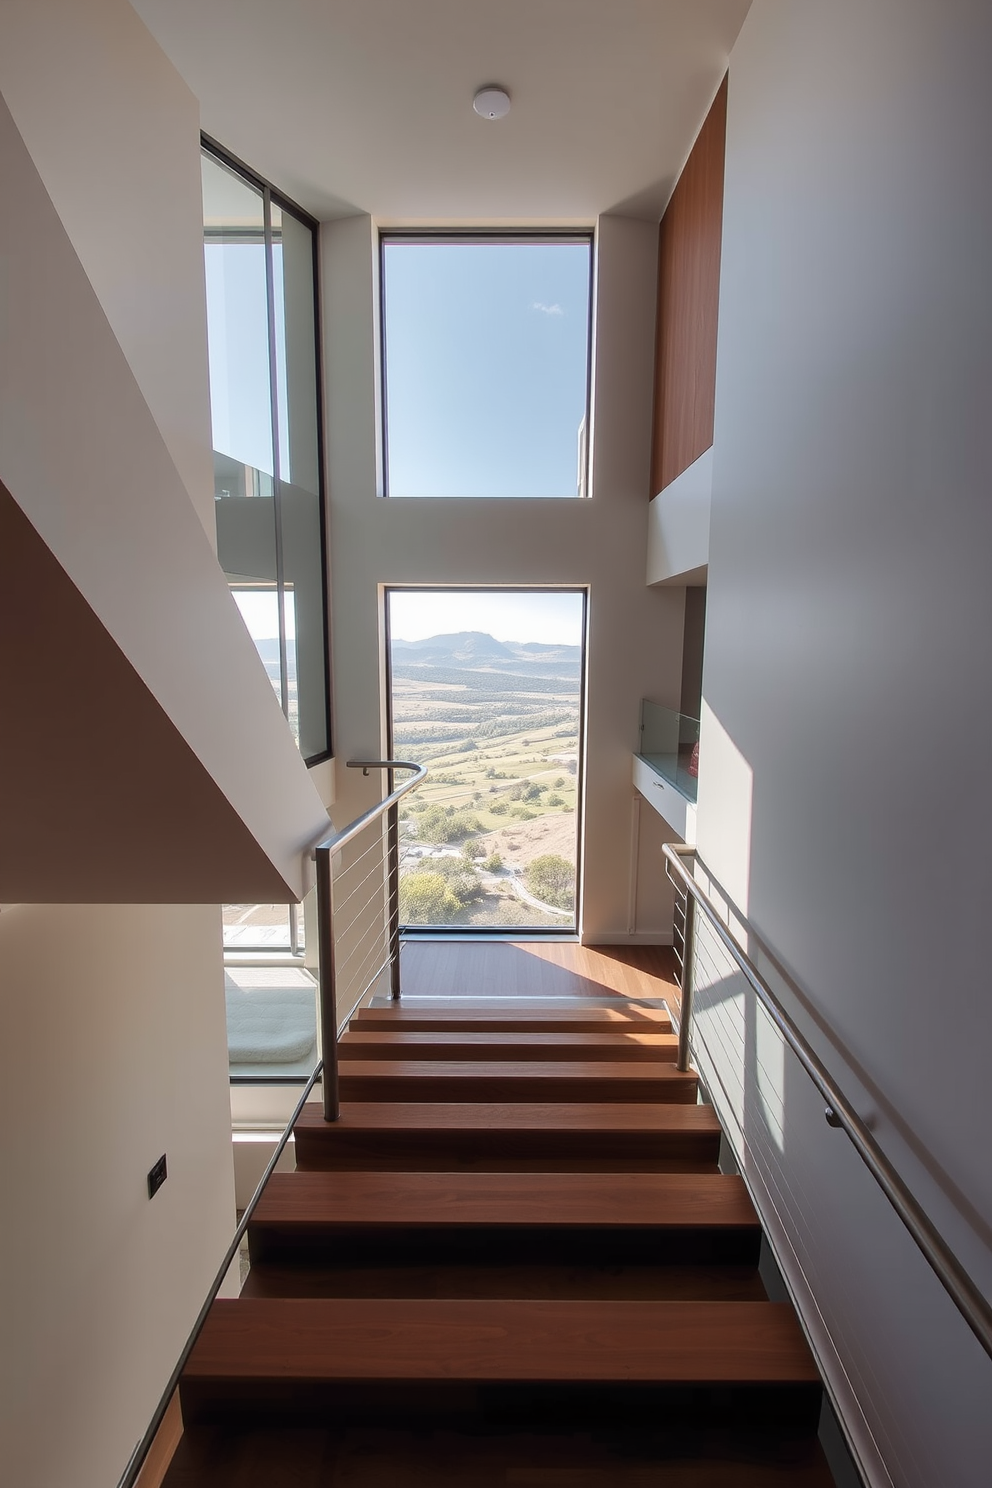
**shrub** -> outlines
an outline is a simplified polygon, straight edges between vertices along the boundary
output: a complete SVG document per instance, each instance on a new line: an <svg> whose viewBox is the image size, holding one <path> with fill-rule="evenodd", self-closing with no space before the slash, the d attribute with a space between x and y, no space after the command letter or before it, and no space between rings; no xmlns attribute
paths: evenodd
<svg viewBox="0 0 992 1488"><path fill-rule="evenodd" d="M536 813L525 807L516 807L511 810L511 815L523 821L535 819Z"/></svg>
<svg viewBox="0 0 992 1488"><path fill-rule="evenodd" d="M564 786L566 782L564 777L559 776L555 779L554 783L554 787L560 790Z"/></svg>
<svg viewBox="0 0 992 1488"><path fill-rule="evenodd" d="M509 809L505 801L495 801L489 808L490 812L495 815L506 815Z"/></svg>
<svg viewBox="0 0 992 1488"><path fill-rule="evenodd" d="M562 797L556 793L550 793L546 799L546 805L553 807L558 807L564 805L564 801Z"/></svg>
<svg viewBox="0 0 992 1488"><path fill-rule="evenodd" d="M564 910L572 909L574 898L574 866L561 856L554 854L544 854L533 859L524 872L527 887L532 894L543 902Z"/></svg>
<svg viewBox="0 0 992 1488"><path fill-rule="evenodd" d="M445 808L435 803L425 810L419 822L419 838L426 842L437 843L458 841L481 829L481 825L477 817L464 812L457 812L453 807Z"/></svg>
<svg viewBox="0 0 992 1488"><path fill-rule="evenodd" d="M474 864L463 857L445 857L432 859L428 871L435 872L444 879L450 892L464 905L481 897L483 891Z"/></svg>
<svg viewBox="0 0 992 1488"><path fill-rule="evenodd" d="M543 783L532 782L523 790L522 799L525 801L535 801L539 800L541 795L547 788Z"/></svg>
<svg viewBox="0 0 992 1488"><path fill-rule="evenodd" d="M500 854L494 851L485 861L484 866L485 870L491 873L499 872L503 866L503 861Z"/></svg>
<svg viewBox="0 0 992 1488"><path fill-rule="evenodd" d="M472 839L468 839L463 844L461 851L463 857L469 860L480 858L485 856L485 848L476 841Z"/></svg>
<svg viewBox="0 0 992 1488"><path fill-rule="evenodd" d="M460 902L442 875L431 871L412 873L401 880L399 894L400 921L409 924L440 924L450 922L461 908Z"/></svg>

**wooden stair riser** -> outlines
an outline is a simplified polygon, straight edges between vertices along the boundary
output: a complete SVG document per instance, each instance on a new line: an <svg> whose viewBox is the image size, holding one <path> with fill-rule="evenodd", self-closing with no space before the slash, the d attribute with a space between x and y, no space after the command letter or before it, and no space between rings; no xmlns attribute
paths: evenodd
<svg viewBox="0 0 992 1488"><path fill-rule="evenodd" d="M399 1262L440 1266L494 1264L511 1265L613 1266L688 1263L738 1265L757 1262L761 1236L748 1229L658 1231L642 1228L570 1228L538 1226L418 1226L399 1229L351 1227L348 1232L320 1226L275 1226L253 1225L249 1239L252 1263L300 1261L342 1266L389 1267Z"/></svg>
<svg viewBox="0 0 992 1488"><path fill-rule="evenodd" d="M696 1103L698 1083L695 1073L679 1073L673 1065L614 1064L588 1061L504 1062L497 1064L426 1061L348 1061L341 1065L339 1075L340 1096L343 1101L374 1103L423 1101L428 1102L497 1102Z"/></svg>
<svg viewBox="0 0 992 1488"><path fill-rule="evenodd" d="M761 1230L742 1179L727 1175L618 1175L395 1173L297 1173L273 1174L248 1229L253 1263L303 1257L329 1265L462 1264L514 1264L611 1265L686 1262L756 1263Z"/></svg>
<svg viewBox="0 0 992 1488"><path fill-rule="evenodd" d="M584 1104L386 1104L344 1104L338 1122L324 1122L318 1107L307 1106L295 1127L296 1162L301 1170L397 1171L608 1172L714 1172L719 1154L721 1129L710 1106L673 1105L656 1107Z"/></svg>
<svg viewBox="0 0 992 1488"><path fill-rule="evenodd" d="M601 1383L499 1383L399 1381L315 1382L277 1378L227 1381L183 1378L179 1391L186 1429L213 1426L251 1429L264 1421L267 1427L324 1429L366 1427L380 1431L403 1428L436 1433L447 1429L485 1435L522 1431L545 1436L557 1432L576 1433L595 1423L595 1433L657 1431L704 1429L718 1419L723 1426L753 1439L768 1431L808 1437L816 1432L822 1401L822 1386L816 1384L787 1384L605 1385ZM730 1471L718 1488L734 1488L736 1480Z"/></svg>
<svg viewBox="0 0 992 1488"><path fill-rule="evenodd" d="M672 1034L582 1033L566 1035L547 1032L480 1033L476 1032L375 1032L347 1032L339 1042L339 1060L440 1060L493 1062L497 1060L518 1061L568 1061L577 1059L606 1062L664 1063L673 1064L677 1056L678 1039Z"/></svg>
<svg viewBox="0 0 992 1488"><path fill-rule="evenodd" d="M518 1264L508 1264L503 1256L491 1264L440 1265L433 1256L417 1264L397 1252L391 1264L369 1265L365 1256L354 1265L329 1265L297 1256L285 1262L269 1261L251 1265L241 1296L254 1298L317 1297L371 1298L566 1301L764 1301L768 1299L755 1265L701 1264L697 1256L681 1263L660 1263L657 1258L644 1265L631 1264L626 1257L623 1264L563 1266L553 1256L545 1265L528 1258Z"/></svg>
<svg viewBox="0 0 992 1488"><path fill-rule="evenodd" d="M771 1303L601 1303L314 1300L242 1300L216 1302L183 1374L183 1404L194 1416L205 1408L246 1408L259 1387L290 1386L288 1402L298 1407L309 1391L327 1409L346 1399L353 1413L380 1403L401 1383L403 1391L424 1390L441 1410L448 1395L458 1412L487 1389L497 1397L519 1398L512 1408L552 1413L570 1395L569 1412L595 1384L598 1421L605 1394L615 1393L621 1414L632 1424L631 1393L643 1393L643 1404L664 1409L663 1395L674 1390L682 1397L717 1391L723 1404L741 1389L753 1416L764 1388L774 1387L768 1405L778 1416L802 1399L806 1409L820 1388L812 1360L791 1308Z"/></svg>
<svg viewBox="0 0 992 1488"><path fill-rule="evenodd" d="M594 1033L610 1032L672 1033L672 1022L667 1012L659 1009L634 1012L595 1008L556 1013L534 1008L519 1007L509 1010L459 1004L445 1009L412 1009L405 1006L359 1009L351 1020L350 1029L356 1032L460 1032L487 1031L495 1034L505 1032Z"/></svg>

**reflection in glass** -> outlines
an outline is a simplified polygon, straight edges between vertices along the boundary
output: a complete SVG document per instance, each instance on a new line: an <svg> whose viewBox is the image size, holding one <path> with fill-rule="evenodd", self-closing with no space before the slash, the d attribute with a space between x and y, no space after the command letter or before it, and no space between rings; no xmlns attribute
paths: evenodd
<svg viewBox="0 0 992 1488"><path fill-rule="evenodd" d="M270 384L264 207L263 194L210 156L203 156L204 244L213 450L235 462L274 475Z"/></svg>
<svg viewBox="0 0 992 1488"><path fill-rule="evenodd" d="M393 497L572 497L585 494L585 474L592 245L590 239L414 239L385 236L382 245L382 296L387 487Z"/></svg>

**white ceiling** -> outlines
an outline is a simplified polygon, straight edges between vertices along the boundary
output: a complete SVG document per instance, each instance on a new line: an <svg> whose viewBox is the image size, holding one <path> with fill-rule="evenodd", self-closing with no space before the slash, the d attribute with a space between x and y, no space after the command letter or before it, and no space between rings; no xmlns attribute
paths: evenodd
<svg viewBox="0 0 992 1488"><path fill-rule="evenodd" d="M588 222L608 209L657 220L722 75L751 0L277 0L131 0L201 103L203 129L320 218L367 211L383 222ZM506 120L481 121L470 108L475 90L492 81L507 87L514 102Z"/></svg>

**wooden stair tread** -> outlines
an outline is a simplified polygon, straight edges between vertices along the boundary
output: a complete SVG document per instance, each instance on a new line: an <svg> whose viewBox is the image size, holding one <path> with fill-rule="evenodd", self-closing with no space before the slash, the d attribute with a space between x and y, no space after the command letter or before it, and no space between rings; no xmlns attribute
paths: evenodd
<svg viewBox="0 0 992 1488"><path fill-rule="evenodd" d="M308 1106L294 1128L298 1169L465 1171L715 1171L721 1137L720 1126L711 1107L684 1102L454 1101L392 1101L344 1101L338 1122L324 1123L318 1106Z"/></svg>
<svg viewBox="0 0 992 1488"><path fill-rule="evenodd" d="M466 1299L241 1299L215 1302L183 1373L186 1380L370 1381L401 1380L560 1382L814 1384L820 1381L798 1322L788 1304L748 1302L477 1301Z"/></svg>
<svg viewBox="0 0 992 1488"><path fill-rule="evenodd" d="M667 1009L623 1006L610 1007L570 1005L563 1007L520 1000L470 1004L459 999L445 1005L412 1007L406 1006L361 1008L354 1015L349 1026L354 1030L456 1032L482 1028L493 1032L534 1031L591 1032L636 1030L670 1033L672 1025Z"/></svg>
<svg viewBox="0 0 992 1488"><path fill-rule="evenodd" d="M295 1125L295 1133L333 1139L339 1134L356 1130L391 1132L414 1131L531 1132L608 1132L653 1134L690 1131L719 1136L722 1131L713 1108L707 1105L661 1105L644 1103L560 1102L342 1102L338 1121L325 1123L318 1103L306 1104Z"/></svg>
<svg viewBox="0 0 992 1488"><path fill-rule="evenodd" d="M342 1100L446 1101L502 1100L511 1101L574 1101L584 1099L604 1101L696 1102L697 1078L694 1072L682 1073L672 1064L587 1060L517 1061L355 1060L344 1061L339 1070L339 1086Z"/></svg>
<svg viewBox="0 0 992 1488"><path fill-rule="evenodd" d="M644 1228L725 1227L758 1229L758 1222L742 1178L720 1174L622 1174L379 1172L301 1172L272 1175L252 1218L255 1226L434 1226L481 1225L492 1227L523 1225Z"/></svg>
<svg viewBox="0 0 992 1488"><path fill-rule="evenodd" d="M566 1031L504 1031L478 1030L429 1032L417 1030L349 1031L339 1040L339 1058L343 1060L391 1058L453 1060L560 1060L589 1059L613 1061L674 1062L678 1047L677 1036L617 1028L597 1033Z"/></svg>

